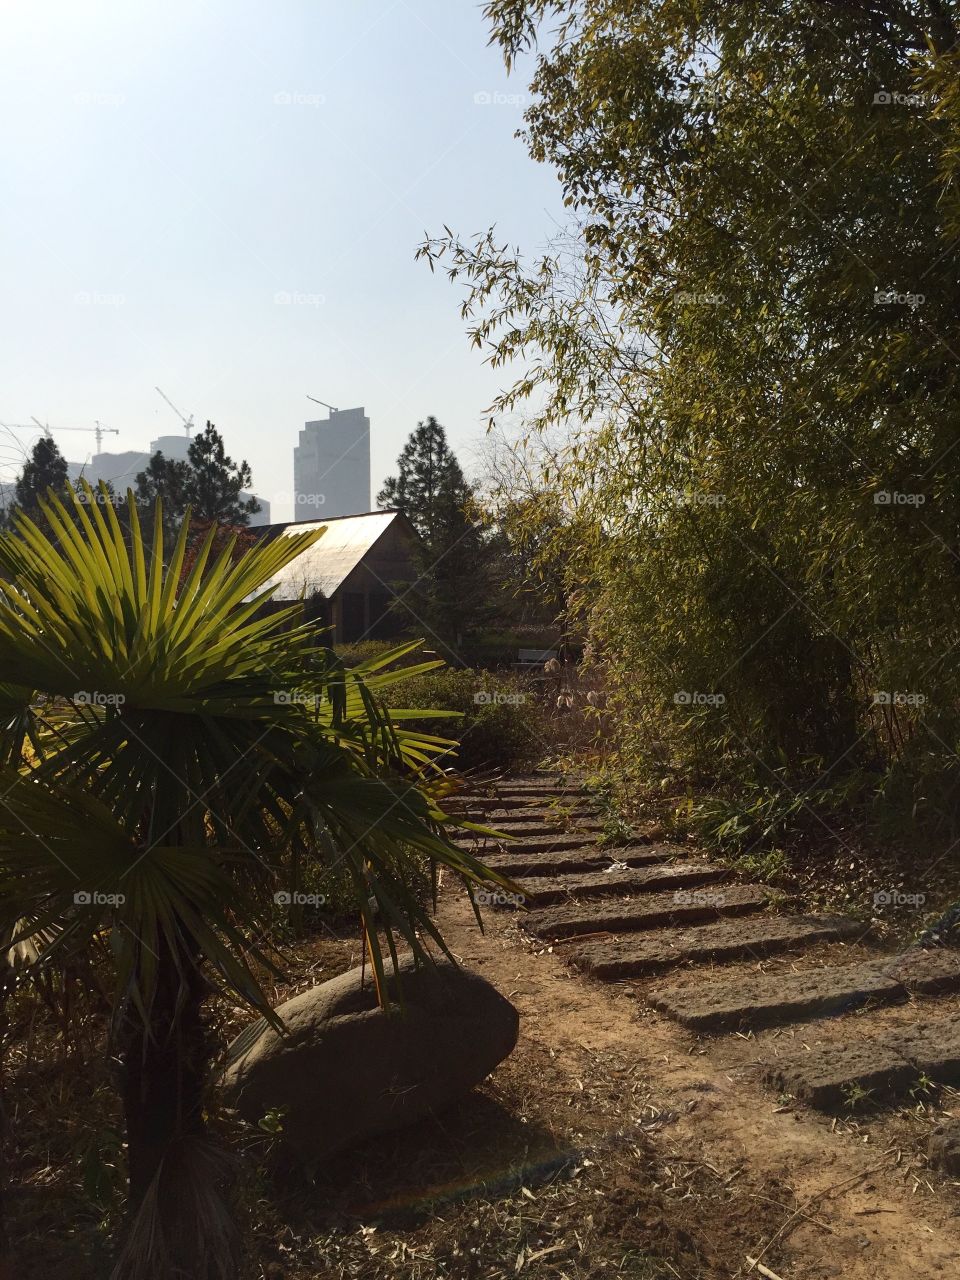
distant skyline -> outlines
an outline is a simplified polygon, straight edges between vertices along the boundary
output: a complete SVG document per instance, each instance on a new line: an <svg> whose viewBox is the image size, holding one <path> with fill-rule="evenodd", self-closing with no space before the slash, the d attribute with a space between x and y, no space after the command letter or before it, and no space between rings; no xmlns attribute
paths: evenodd
<svg viewBox="0 0 960 1280"><path fill-rule="evenodd" d="M342 408L363 405L371 420L373 493L393 468L408 433L430 413L442 421L465 464L484 430L484 409L502 381L466 343L456 288L413 258L417 243L446 224L466 235L496 222L501 237L534 254L563 218L559 187L551 171L532 163L519 139L529 67L508 78L497 51L489 47L480 4L457 0L281 0L276 4L140 0L136 6L54 0L37 7L1 2L0 97L7 123L0 140L0 213L5 301L0 327L0 421L119 428L103 442L108 451L146 448L151 438L178 432L178 419L153 389L158 385L198 425L214 420L232 456L250 461L256 490L276 502L274 519L292 518L293 449L304 422L317 416L308 393ZM80 462L95 449L94 436L54 432L64 456ZM10 440L0 439L3 476L13 471Z"/></svg>

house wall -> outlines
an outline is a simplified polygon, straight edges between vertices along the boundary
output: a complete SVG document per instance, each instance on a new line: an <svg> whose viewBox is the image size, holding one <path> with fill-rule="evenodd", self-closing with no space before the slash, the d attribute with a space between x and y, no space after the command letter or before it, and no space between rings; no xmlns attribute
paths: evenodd
<svg viewBox="0 0 960 1280"><path fill-rule="evenodd" d="M330 617L334 627L334 642L345 643L362 639L386 639L416 623L407 612L398 613L389 609L390 601L404 595L404 586L416 580L413 536L400 519L388 528L378 542L344 581L330 599Z"/></svg>

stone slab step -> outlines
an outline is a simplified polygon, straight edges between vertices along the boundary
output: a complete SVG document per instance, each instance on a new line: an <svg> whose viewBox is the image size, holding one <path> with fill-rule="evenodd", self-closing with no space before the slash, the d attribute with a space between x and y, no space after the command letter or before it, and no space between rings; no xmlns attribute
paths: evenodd
<svg viewBox="0 0 960 1280"><path fill-rule="evenodd" d="M931 994L960 990L960 955L953 951L913 951L847 965L812 968L798 972L740 975L733 979L715 979L707 983L667 986L647 993L650 1004L693 1030L708 1031L747 1029L840 1014L871 1002L888 1003L907 998L910 993Z"/></svg>
<svg viewBox="0 0 960 1280"><path fill-rule="evenodd" d="M540 829L558 827L566 831L568 824L575 823L579 826L585 823L589 826L600 822L595 809L577 809L575 813L557 813L557 809L528 809L526 807L521 809L468 809L463 814L473 822L483 822L489 827L499 827L500 831L513 832L519 827L526 827L535 822Z"/></svg>
<svg viewBox="0 0 960 1280"><path fill-rule="evenodd" d="M514 809L526 807L546 808L554 803L564 806L585 806L593 803L589 793L582 791L558 791L553 788L534 791L509 792L499 791L493 795L488 795L469 793L458 793L454 798L462 807L490 809Z"/></svg>
<svg viewBox="0 0 960 1280"><path fill-rule="evenodd" d="M624 933L664 927L685 922L706 921L758 911L768 906L773 893L763 885L737 885L676 890L671 893L655 893L627 900L589 904L565 904L547 908L524 916L520 922L526 931L542 939L561 940L599 932Z"/></svg>
<svg viewBox="0 0 960 1280"><path fill-rule="evenodd" d="M539 852L514 852L508 844L510 852L488 856L483 859L488 866L509 876L556 876L568 873L593 871L602 872L612 865L622 864L629 868L654 865L673 861L687 852L682 846L642 844L606 850L594 846Z"/></svg>
<svg viewBox="0 0 960 1280"><path fill-rule="evenodd" d="M702 962L763 955L820 942L835 941L862 936L866 930L862 923L840 917L816 916L765 916L755 919L732 919L691 929L665 929L619 941L589 943L570 953L567 959L579 968L602 980L613 981L655 973L688 961Z"/></svg>
<svg viewBox="0 0 960 1280"><path fill-rule="evenodd" d="M475 839L471 836L456 837L454 841L459 847L474 851L479 843L483 848L518 854L542 853L564 849L585 849L608 852L614 857L618 849L630 846L598 845L596 833L559 832L549 833L540 829L536 835L498 841L488 837L479 836ZM647 843L640 837L634 844Z"/></svg>
<svg viewBox="0 0 960 1280"><path fill-rule="evenodd" d="M825 1110L852 1109L859 1104L870 1105L910 1091L924 1076L936 1084L960 1084L960 1013L937 1019L925 1018L922 1023L863 1038L836 1035L829 1039L810 1039L803 1044L793 1043L775 1058L762 1063L761 1077L768 1085Z"/></svg>
<svg viewBox="0 0 960 1280"><path fill-rule="evenodd" d="M702 863L687 863L595 873L572 874L560 877L515 877L523 893L525 905L532 908L544 906L574 898L592 898L615 894L650 893L672 889L691 889L718 882L729 876L729 871Z"/></svg>
<svg viewBox="0 0 960 1280"><path fill-rule="evenodd" d="M604 829L601 823L593 821L577 821L574 826L567 826L559 822L539 822L531 823L527 821L498 828L511 837L545 840L562 835L579 835L581 842L602 834ZM498 827L496 823L484 815L481 821L483 825ZM470 821L479 821L476 817Z"/></svg>

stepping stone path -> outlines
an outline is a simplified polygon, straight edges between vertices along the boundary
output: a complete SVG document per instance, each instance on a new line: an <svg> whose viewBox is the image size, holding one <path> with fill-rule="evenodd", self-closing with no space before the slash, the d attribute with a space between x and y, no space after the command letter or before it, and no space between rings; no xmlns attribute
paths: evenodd
<svg viewBox="0 0 960 1280"><path fill-rule="evenodd" d="M764 885L739 883L728 869L692 857L688 846L652 842L640 836L620 848L597 840L604 828L587 789L557 775L540 773L476 786L460 807L470 820L495 828L502 837L466 836L457 841L519 884L525 908L516 920L531 937L560 947L564 959L581 973L603 982L656 980L641 993L652 1007L697 1034L741 1033L795 1025L794 1035L774 1034L756 1042L759 1079L771 1088L827 1111L884 1102L909 1095L920 1084L960 1084L960 1011L938 1009L936 998L960 992L960 953L943 947L879 956L864 924L839 916L795 914ZM916 1019L884 1025L880 1010L913 1000ZM796 966L760 971L756 965L765 956L795 954ZM851 944L851 963L836 963L843 943ZM827 963L818 963L817 947L829 947ZM830 1021L860 1009L856 1021Z"/></svg>

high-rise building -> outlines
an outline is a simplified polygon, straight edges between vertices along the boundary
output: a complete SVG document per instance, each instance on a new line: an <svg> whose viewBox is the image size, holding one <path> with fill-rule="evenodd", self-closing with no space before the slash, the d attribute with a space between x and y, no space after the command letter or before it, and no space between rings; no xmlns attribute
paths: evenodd
<svg viewBox="0 0 960 1280"><path fill-rule="evenodd" d="M330 410L327 419L307 421L299 435L299 442L294 449L295 521L360 514L370 511L370 422L362 407L343 410Z"/></svg>

